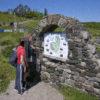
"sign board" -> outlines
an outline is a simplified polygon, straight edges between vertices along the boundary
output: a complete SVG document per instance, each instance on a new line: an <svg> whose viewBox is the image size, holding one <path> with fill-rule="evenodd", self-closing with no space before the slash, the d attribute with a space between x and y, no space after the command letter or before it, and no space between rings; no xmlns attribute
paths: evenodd
<svg viewBox="0 0 100 100"><path fill-rule="evenodd" d="M65 61L68 59L68 40L65 33L45 33L44 38L44 50L43 54L47 57L58 60Z"/></svg>

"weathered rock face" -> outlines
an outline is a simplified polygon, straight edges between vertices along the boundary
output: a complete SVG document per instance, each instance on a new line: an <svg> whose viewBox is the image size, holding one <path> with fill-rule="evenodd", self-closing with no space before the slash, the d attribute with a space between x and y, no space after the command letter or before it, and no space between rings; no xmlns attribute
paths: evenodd
<svg viewBox="0 0 100 100"><path fill-rule="evenodd" d="M33 33L38 35L35 41L34 40L34 35L33 38L33 45L40 47L40 51L38 52L37 53L38 60L37 64L38 66L41 65L40 67L41 71L40 70L42 80L48 82L53 85L62 84L66 84L77 87L78 88L84 91L85 91L89 92L93 94L100 95L100 60L96 58L96 51L95 46L91 40L90 35L82 26L79 22L80 21L67 17L66 17L59 15L51 15L44 17L40 22L37 28ZM57 28L58 27L64 28L64 32L65 32L69 40L68 43L69 47L68 60L65 62L58 61L47 58L43 56L43 49L42 45L43 37L43 33L47 32L51 32L55 29Z"/></svg>

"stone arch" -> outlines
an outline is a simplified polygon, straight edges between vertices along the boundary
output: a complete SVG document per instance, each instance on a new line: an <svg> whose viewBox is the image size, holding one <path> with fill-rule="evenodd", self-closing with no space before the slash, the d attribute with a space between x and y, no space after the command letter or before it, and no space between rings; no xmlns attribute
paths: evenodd
<svg viewBox="0 0 100 100"><path fill-rule="evenodd" d="M73 52L74 55L74 52L76 52L74 56L75 58L74 59L78 60L76 59L77 57L80 56L80 52L78 52L77 48L75 48L75 44L74 44L74 41L77 39L81 37L83 39L83 36L81 36L81 32L83 29L82 25L80 23L78 20L70 17L66 17L62 15L59 15L59 14L49 15L44 17L44 16L42 20L40 20L40 22L38 23L38 26L33 30L33 45L34 45L40 48L42 48L42 50L40 50L39 54L37 53L38 56L38 65L40 65L40 62L42 62L42 58L43 58L42 52L43 52L42 41L43 41L43 35L44 35L44 33L46 33L46 32L53 32L58 27L65 29L62 32L64 32L70 40L71 39L71 41L68 41L68 45L69 45L69 51L72 51L73 51L68 53L68 56L70 56L72 52ZM81 42L81 40L78 40L78 42ZM76 49L72 51L72 49ZM34 34L36 35L34 36ZM72 43L71 41L73 41ZM39 69L41 69L40 67ZM41 38L42 37L42 39ZM34 38L36 38L34 39ZM73 45L71 46L71 45ZM35 40L35 41L34 41Z"/></svg>
<svg viewBox="0 0 100 100"><path fill-rule="evenodd" d="M44 33L46 32L50 32L54 31L57 27L63 28L64 29L63 32L68 33L66 32L70 33L68 32L73 33L79 33L80 29L79 25L80 27L80 25L79 21L76 19L68 17L65 17L61 15L57 14L53 15L49 15L44 17L39 23L36 29L34 30L36 30L36 34L39 36Z"/></svg>
<svg viewBox="0 0 100 100"><path fill-rule="evenodd" d="M100 91L100 89L95 87L94 81L91 81L93 85L91 86L90 80L95 77L99 74L98 69L95 68L100 68L98 63L95 60L96 55L95 50L95 46L91 40L89 32L86 31L78 20L69 17L65 17L61 15L55 14L57 15L49 15L44 17L40 22L35 30L33 30L33 44L40 48L38 52L37 53L37 64L40 70L39 69L40 75L42 80L48 82L52 85L56 85L62 83L70 85L81 89L81 90L85 89L84 90L92 93L94 90L94 94L100 95L100 92L97 93L96 89L98 89L98 91ZM45 32L51 32L53 31L58 27L64 28L63 32L67 35L69 39L68 43L69 47L69 59L65 62L64 63L60 61L59 62L55 62L52 60L43 56L42 51L43 53L43 49L41 44L42 42L40 38ZM96 83L98 84L99 83L96 79ZM34 37L35 38L37 39L34 40ZM34 35L35 33L35 37ZM88 84L90 85L87 85Z"/></svg>
<svg viewBox="0 0 100 100"><path fill-rule="evenodd" d="M83 28L79 21L76 19L70 17L66 17L62 15L58 14L53 14L55 15L50 15L43 17L42 21L41 19L37 26L33 31L33 34L35 34L35 36L33 36L33 40L36 46L37 45L41 47L41 39L40 39L43 34L47 32L52 32L57 28L59 27L64 29L63 30L62 32L66 33L66 35L70 38L72 38L74 36L78 36L78 38L81 34L80 35L81 32L79 31L83 30ZM37 41L34 41L34 37L35 39Z"/></svg>

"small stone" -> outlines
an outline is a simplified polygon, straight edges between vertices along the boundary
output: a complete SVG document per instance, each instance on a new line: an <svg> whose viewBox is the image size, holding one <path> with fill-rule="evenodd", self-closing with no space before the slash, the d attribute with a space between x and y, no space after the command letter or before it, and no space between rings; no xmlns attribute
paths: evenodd
<svg viewBox="0 0 100 100"><path fill-rule="evenodd" d="M42 65L41 68L42 71L46 71L46 67Z"/></svg>
<svg viewBox="0 0 100 100"><path fill-rule="evenodd" d="M92 53L93 55L96 51L96 49L95 45L89 44L87 44L87 47L89 50L90 55Z"/></svg>
<svg viewBox="0 0 100 100"><path fill-rule="evenodd" d="M56 64L55 63L51 63L52 68L53 67L56 67Z"/></svg>
<svg viewBox="0 0 100 100"><path fill-rule="evenodd" d="M95 88L93 89L95 94L100 95L100 89Z"/></svg>
<svg viewBox="0 0 100 100"><path fill-rule="evenodd" d="M98 78L100 78L100 73L99 73L95 76Z"/></svg>
<svg viewBox="0 0 100 100"><path fill-rule="evenodd" d="M47 62L49 60L46 58L41 59L45 62Z"/></svg>
<svg viewBox="0 0 100 100"><path fill-rule="evenodd" d="M80 73L83 74L85 73L85 70L81 70L80 68Z"/></svg>
<svg viewBox="0 0 100 100"><path fill-rule="evenodd" d="M78 72L74 72L74 76L78 76L79 78L79 73Z"/></svg>
<svg viewBox="0 0 100 100"><path fill-rule="evenodd" d="M65 82L65 84L69 85L74 86L75 81L70 79L66 79Z"/></svg>
<svg viewBox="0 0 100 100"><path fill-rule="evenodd" d="M91 82L99 82L100 84L100 78L94 77L87 79Z"/></svg>
<svg viewBox="0 0 100 100"><path fill-rule="evenodd" d="M64 77L60 77L60 82L63 83L64 83L65 80Z"/></svg>
<svg viewBox="0 0 100 100"><path fill-rule="evenodd" d="M47 23L46 19L44 19L40 21L39 26L43 27L44 27L48 24ZM41 27L39 27L39 28L40 28Z"/></svg>
<svg viewBox="0 0 100 100"><path fill-rule="evenodd" d="M61 74L63 73L63 69L61 68L56 68L55 72L56 71L60 72L58 73Z"/></svg>
<svg viewBox="0 0 100 100"><path fill-rule="evenodd" d="M49 80L50 78L50 74L47 72L43 72L42 70L41 75L41 79L44 80Z"/></svg>
<svg viewBox="0 0 100 100"><path fill-rule="evenodd" d="M69 69L64 69L64 72L67 73L71 74L71 70Z"/></svg>
<svg viewBox="0 0 100 100"><path fill-rule="evenodd" d="M98 67L100 67L100 59L95 60L97 61Z"/></svg>
<svg viewBox="0 0 100 100"><path fill-rule="evenodd" d="M99 71L100 69L99 65L98 67L97 65L95 68L96 71Z"/></svg>
<svg viewBox="0 0 100 100"><path fill-rule="evenodd" d="M70 79L71 76L72 75L65 72L64 71L62 76L67 79Z"/></svg>
<svg viewBox="0 0 100 100"><path fill-rule="evenodd" d="M84 85L84 87L86 91L91 93L92 95L94 92L94 90L92 86L90 85Z"/></svg>
<svg viewBox="0 0 100 100"><path fill-rule="evenodd" d="M83 39L88 39L89 37L89 33L86 31L81 31L81 35Z"/></svg>
<svg viewBox="0 0 100 100"><path fill-rule="evenodd" d="M48 66L52 65L52 62L48 62L50 61L44 63Z"/></svg>
<svg viewBox="0 0 100 100"><path fill-rule="evenodd" d="M53 84L50 80L50 85L52 85Z"/></svg>
<svg viewBox="0 0 100 100"><path fill-rule="evenodd" d="M85 62L81 62L81 66L84 66L82 67L86 66L86 63Z"/></svg>
<svg viewBox="0 0 100 100"><path fill-rule="evenodd" d="M94 88L96 88L100 89L100 84L98 82L94 82L93 84Z"/></svg>
<svg viewBox="0 0 100 100"><path fill-rule="evenodd" d="M73 56L72 52L70 52L69 55L70 58L74 57Z"/></svg>

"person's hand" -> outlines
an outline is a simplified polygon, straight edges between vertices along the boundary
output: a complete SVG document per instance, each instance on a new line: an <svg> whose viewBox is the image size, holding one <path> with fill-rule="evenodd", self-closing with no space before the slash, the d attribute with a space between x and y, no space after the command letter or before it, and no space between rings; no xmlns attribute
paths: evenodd
<svg viewBox="0 0 100 100"><path fill-rule="evenodd" d="M24 66L24 74L26 71L26 66Z"/></svg>

